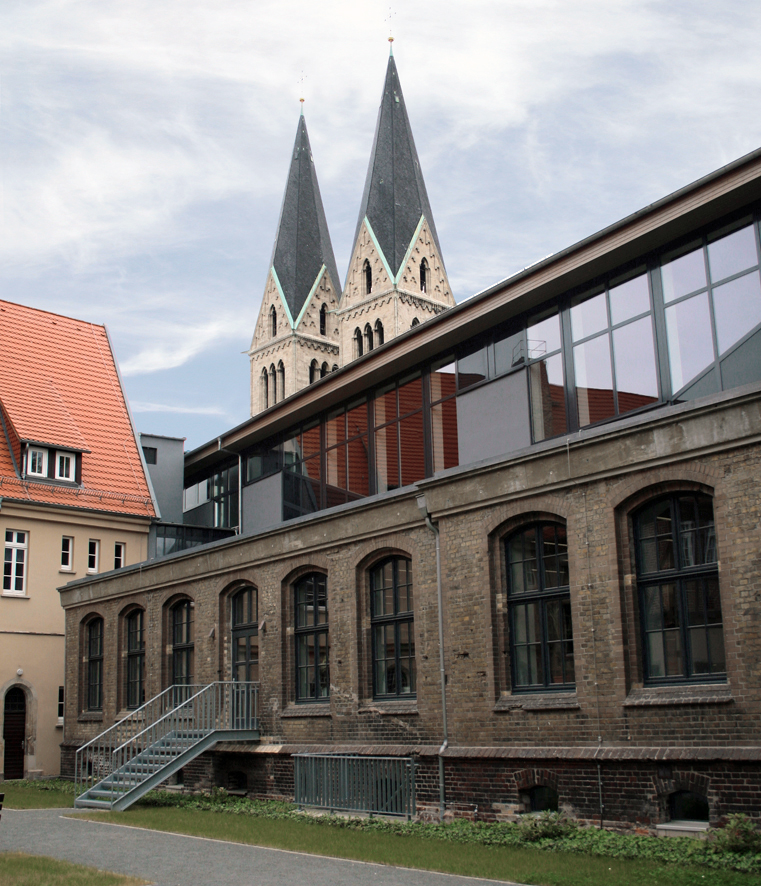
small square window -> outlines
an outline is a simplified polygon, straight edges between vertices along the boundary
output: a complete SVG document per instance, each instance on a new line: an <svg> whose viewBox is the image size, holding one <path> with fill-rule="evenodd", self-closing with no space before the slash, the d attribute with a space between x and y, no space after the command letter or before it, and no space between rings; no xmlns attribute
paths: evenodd
<svg viewBox="0 0 761 886"><path fill-rule="evenodd" d="M72 454L59 452L56 457L56 469L55 473L56 479L61 479L70 481L74 479L74 466L75 458Z"/></svg>
<svg viewBox="0 0 761 886"><path fill-rule="evenodd" d="M97 573L99 561L99 540L90 539L88 545L88 560L87 573Z"/></svg>
<svg viewBox="0 0 761 886"><path fill-rule="evenodd" d="M27 464L27 475L36 476L42 477L47 476L47 450L32 448L28 451Z"/></svg>
<svg viewBox="0 0 761 886"><path fill-rule="evenodd" d="M120 569L125 565L126 555L126 544L124 543L116 542L114 548L114 569Z"/></svg>
<svg viewBox="0 0 761 886"><path fill-rule="evenodd" d="M144 446L142 447L146 463L153 465L157 464L157 447L150 447Z"/></svg>
<svg viewBox="0 0 761 886"><path fill-rule="evenodd" d="M62 536L61 553L61 571L73 571L73 547L74 539L71 537Z"/></svg>

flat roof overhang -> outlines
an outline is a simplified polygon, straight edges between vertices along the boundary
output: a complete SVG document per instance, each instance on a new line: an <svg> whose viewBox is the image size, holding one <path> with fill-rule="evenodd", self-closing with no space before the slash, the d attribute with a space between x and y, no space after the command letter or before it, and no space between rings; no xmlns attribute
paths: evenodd
<svg viewBox="0 0 761 886"><path fill-rule="evenodd" d="M761 199L761 149L758 149L577 243L525 269L407 331L211 441L185 454L185 476L198 473L242 450L334 406L481 333L572 288L660 248L721 217Z"/></svg>

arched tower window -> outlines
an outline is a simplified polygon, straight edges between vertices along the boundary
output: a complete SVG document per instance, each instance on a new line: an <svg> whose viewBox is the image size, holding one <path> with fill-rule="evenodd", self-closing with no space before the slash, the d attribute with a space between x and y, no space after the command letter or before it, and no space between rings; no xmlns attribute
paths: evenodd
<svg viewBox="0 0 761 886"><path fill-rule="evenodd" d="M317 360L313 359L310 364L309 373L309 384L311 384L315 381L320 377L319 372L319 365Z"/></svg>
<svg viewBox="0 0 761 886"><path fill-rule="evenodd" d="M373 332L371 327L369 323L365 325L364 332L364 337L365 349L367 352L372 351L374 346L373 337Z"/></svg>
<svg viewBox="0 0 761 886"><path fill-rule="evenodd" d="M358 326L355 330L353 338L354 338L354 357L357 358L363 356L363 342L362 333Z"/></svg>
<svg viewBox="0 0 761 886"><path fill-rule="evenodd" d="M281 400L285 399L285 370L284 365L281 360L278 365L278 371L277 369L278 379L278 399Z"/></svg>
<svg viewBox="0 0 761 886"><path fill-rule="evenodd" d="M375 324L375 333L376 343L378 347L384 344L384 331L382 322L378 319Z"/></svg>
<svg viewBox="0 0 761 886"><path fill-rule="evenodd" d="M419 325L419 321L417 317L414 317L411 323L411 328L414 328Z"/></svg>
<svg viewBox="0 0 761 886"><path fill-rule="evenodd" d="M277 334L277 315L276 310L274 304L270 309L271 336L274 338Z"/></svg>
<svg viewBox="0 0 761 886"><path fill-rule="evenodd" d="M327 362L323 362L322 367L321 365L320 377L323 378L328 374L329 370L329 368Z"/></svg>
<svg viewBox="0 0 761 886"><path fill-rule="evenodd" d="M276 372L274 364L271 364L269 372L270 378L270 389L272 396L272 406L278 402L277 391Z"/></svg>
<svg viewBox="0 0 761 886"><path fill-rule="evenodd" d="M328 310L326 304L323 304L320 310L320 324L319 326L321 335L327 335L327 316Z"/></svg>
<svg viewBox="0 0 761 886"><path fill-rule="evenodd" d="M429 280L429 269L427 261L424 257L420 265L420 291L424 293L427 291Z"/></svg>
<svg viewBox="0 0 761 886"><path fill-rule="evenodd" d="M262 369L261 382L261 401L263 409L267 409L269 405L268 388L268 373L266 367Z"/></svg>
<svg viewBox="0 0 761 886"><path fill-rule="evenodd" d="M364 285L365 293L368 296L372 291L372 272L369 260L365 259L363 266Z"/></svg>

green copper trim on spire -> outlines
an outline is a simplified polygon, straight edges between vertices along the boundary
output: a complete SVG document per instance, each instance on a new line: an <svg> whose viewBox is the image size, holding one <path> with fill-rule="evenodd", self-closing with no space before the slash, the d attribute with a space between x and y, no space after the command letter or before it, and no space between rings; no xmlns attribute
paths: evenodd
<svg viewBox="0 0 761 886"><path fill-rule="evenodd" d="M399 271L394 281L397 286L400 281L405 268L410 258L413 249L422 229L423 224L425 221L425 216L422 214L414 234L411 240L404 258L400 266Z"/></svg>
<svg viewBox="0 0 761 886"><path fill-rule="evenodd" d="M363 221L379 255L389 278L394 283L394 275L385 256L384 252L379 243L367 217L365 215Z"/></svg>
<svg viewBox="0 0 761 886"><path fill-rule="evenodd" d="M295 323L294 329L299 326L304 315L314 295L317 290L321 280L327 269L325 264L323 264L298 316Z"/></svg>
<svg viewBox="0 0 761 886"><path fill-rule="evenodd" d="M292 329L295 328L292 316L286 300L276 271L273 264L270 270L276 285L279 296L285 310L287 318Z"/></svg>

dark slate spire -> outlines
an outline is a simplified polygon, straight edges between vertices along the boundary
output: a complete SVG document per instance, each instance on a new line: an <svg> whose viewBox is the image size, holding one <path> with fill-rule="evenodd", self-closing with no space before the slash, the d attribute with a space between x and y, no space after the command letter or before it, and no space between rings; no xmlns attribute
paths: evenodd
<svg viewBox="0 0 761 886"><path fill-rule="evenodd" d="M318 184L303 112L299 120L294 148L273 251L272 262L294 323L303 307L323 264L327 269L334 287L340 286L334 255Z"/></svg>
<svg viewBox="0 0 761 886"><path fill-rule="evenodd" d="M407 113L393 54L389 58L383 94L379 111L371 157L364 189L355 238L355 244L363 221L366 216L394 275L398 273L422 214L426 219L441 257L441 251Z"/></svg>

